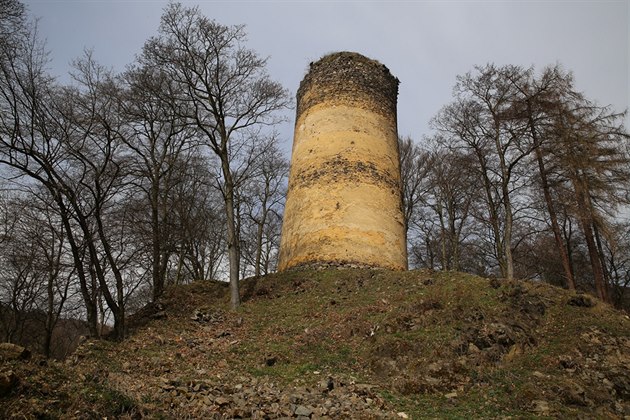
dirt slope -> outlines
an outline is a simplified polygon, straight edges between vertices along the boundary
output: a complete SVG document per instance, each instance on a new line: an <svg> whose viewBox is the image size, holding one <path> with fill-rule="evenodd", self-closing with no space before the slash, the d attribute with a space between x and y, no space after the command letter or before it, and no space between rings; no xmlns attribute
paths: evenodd
<svg viewBox="0 0 630 420"><path fill-rule="evenodd" d="M478 418L535 417L630 418L630 318L596 300L538 283L490 280L459 273L397 272L367 270L328 270L324 271L296 271L243 282L244 304L238 312L230 312L227 287L219 283L199 283L170 289L163 300L134 318L135 328L124 343L87 341L66 363L46 362L40 359L5 361L0 364L0 374L16 384L0 401L0 418L219 418Z"/></svg>

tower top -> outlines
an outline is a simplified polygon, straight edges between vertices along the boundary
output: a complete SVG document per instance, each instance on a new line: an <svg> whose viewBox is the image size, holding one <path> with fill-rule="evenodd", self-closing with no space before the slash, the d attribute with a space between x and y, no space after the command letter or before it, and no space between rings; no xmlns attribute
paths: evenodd
<svg viewBox="0 0 630 420"><path fill-rule="evenodd" d="M387 67L378 61L366 57L356 52L336 52L324 56L317 61L310 63L308 72L300 84L297 94L297 115L301 115L305 110L322 102L344 104L362 107L385 116L396 115L396 109L399 80L393 76Z"/></svg>

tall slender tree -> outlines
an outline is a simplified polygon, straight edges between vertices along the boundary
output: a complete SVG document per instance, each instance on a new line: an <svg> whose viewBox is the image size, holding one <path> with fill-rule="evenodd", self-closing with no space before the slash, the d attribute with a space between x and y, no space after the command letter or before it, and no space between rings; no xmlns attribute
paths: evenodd
<svg viewBox="0 0 630 420"><path fill-rule="evenodd" d="M519 170L522 161L530 152L523 135L526 125L511 113L511 106L518 93L509 79L516 77L521 77L519 68L512 66L497 67L493 65L482 67L476 67L476 71L459 77L455 89L455 101L444 108L433 121L432 125L447 139L453 149L464 149L473 154L478 162L477 168L485 196L487 208L487 222L491 228L496 256L502 275L510 280L514 277L513 240L514 215L517 210L514 206L516 194L526 186Z"/></svg>
<svg viewBox="0 0 630 420"><path fill-rule="evenodd" d="M136 187L142 197L142 202L147 204L149 211L146 219L142 211L136 213L138 228L146 229L150 238L151 272L153 300L157 300L163 294L169 259L177 250L175 227L178 223L173 219L177 216L172 207L174 193L177 189L177 184L185 182L187 163L194 154L198 152L198 145L193 132L187 125L182 110L175 108L183 105L174 101L176 85L161 69L138 65L128 70L124 76L126 87L120 100L122 104L127 132L123 140L131 151L132 176Z"/></svg>
<svg viewBox="0 0 630 420"><path fill-rule="evenodd" d="M271 125L279 121L276 112L290 105L288 93L280 84L271 80L266 71L266 61L244 46L245 34L243 26L224 26L202 15L198 8L187 8L177 3L171 3L166 8L159 27L159 35L150 39L144 46L142 59L145 64L162 68L178 85L180 95L177 99L187 104L185 117L203 136L205 142L219 160L221 169L221 190L225 205L232 308L240 306L239 281L239 262L240 258L235 197L236 182L234 163L239 161L242 146L251 135L250 131L258 129L263 125ZM256 159L245 158L250 162Z"/></svg>
<svg viewBox="0 0 630 420"><path fill-rule="evenodd" d="M630 162L627 155L627 143L630 138L622 124L624 114L612 112L608 107L601 107L585 99L579 97L573 100L558 103L555 130L556 147L553 152L559 169L559 175L566 181L565 187L570 189L572 196L571 211L579 222L587 248L597 294L603 301L611 302L610 298L605 261L602 251L600 235L609 229L605 215L615 215L615 209L625 201L626 184L630 178Z"/></svg>
<svg viewBox="0 0 630 420"><path fill-rule="evenodd" d="M286 192L286 187L289 165L276 144L276 137L272 136L267 142L264 153L243 186L241 195L243 201L241 208L247 220L245 224L253 229L244 233L253 238L250 242L249 262L253 267L253 275L257 277L270 271L269 258L264 256L272 251L269 247L277 234L268 235L274 231L269 226L279 228L278 224L272 225L274 219L281 218L283 204Z"/></svg>

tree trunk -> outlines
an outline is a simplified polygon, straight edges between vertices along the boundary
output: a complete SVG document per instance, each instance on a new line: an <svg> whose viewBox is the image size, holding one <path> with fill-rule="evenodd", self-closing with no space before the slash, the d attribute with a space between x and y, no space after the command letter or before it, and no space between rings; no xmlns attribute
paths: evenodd
<svg viewBox="0 0 630 420"><path fill-rule="evenodd" d="M562 227L563 241L567 254L569 265L573 279L575 279L574 271L573 254L573 250L571 242L573 235L572 223L567 214L565 209L563 212L564 222ZM576 287L577 289L577 282Z"/></svg>
<svg viewBox="0 0 630 420"><path fill-rule="evenodd" d="M538 166L542 189L548 213L550 218L551 226L555 241L561 260L568 289L574 291L576 287L568 254L562 238L556 212L554 208L545 166L540 142L536 131L532 113L531 105L528 100L528 113L530 129L532 137L534 150Z"/></svg>
<svg viewBox="0 0 630 420"><path fill-rule="evenodd" d="M586 243L594 277L595 288L598 296L603 302L608 302L608 295L600 259L597 250L591 227L587 220L583 218L580 219Z"/></svg>
<svg viewBox="0 0 630 420"><path fill-rule="evenodd" d="M98 325L98 310L96 300L92 299L92 295L89 290L87 284L87 278L81 255L81 251L75 239L69 219L68 212L62 198L55 194L54 190L49 189L53 195L60 211L62 221L72 253L74 265L78 275L81 294L85 305L89 333L91 337L100 337Z"/></svg>
<svg viewBox="0 0 630 420"><path fill-rule="evenodd" d="M492 194L492 184L488 176L488 170L485 160L480 151L476 150L476 154L478 158L481 167L482 179L487 202L490 221L490 225L492 230L496 255L502 277L507 278L507 266L504 252L504 248L499 225L497 210Z"/></svg>
<svg viewBox="0 0 630 420"><path fill-rule="evenodd" d="M554 240L558 249L560 256L568 289L574 291L576 286L567 249L562 238L556 212L553 205L553 200L550 191L543 160L542 154L537 146L536 148L536 156L538 163L544 197L550 219L552 231L554 236Z"/></svg>
<svg viewBox="0 0 630 420"><path fill-rule="evenodd" d="M586 188L583 186L578 174L574 174L571 180L576 196L580 224L584 235L594 278L594 284L598 297L603 301L609 303L609 298L600 257L597 248L593 234L593 223L591 203L588 198Z"/></svg>
<svg viewBox="0 0 630 420"><path fill-rule="evenodd" d="M111 252L111 247L105 233L101 218L101 208L99 207L95 213L98 233L105 255L115 279L116 287L116 299L112 295L108 287L103 269L98 257L95 240L91 234L87 234L89 239L88 243L88 247L91 257L95 263L94 266L100 286L107 304L111 311L114 317L114 336L116 340L124 340L125 332L124 295L122 275ZM81 224L87 228L87 224L83 223ZM88 230L83 231L88 232Z"/></svg>
<svg viewBox="0 0 630 420"><path fill-rule="evenodd" d="M151 203L151 218L152 240L152 258L153 256L152 267L153 293L152 299L155 303L163 293L164 285L164 277L162 276L161 263L161 241L158 202L158 191L159 187L155 181L151 188L151 195L150 199Z"/></svg>
<svg viewBox="0 0 630 420"><path fill-rule="evenodd" d="M178 260L175 278L175 284L179 285L180 283L181 285L181 273L183 266L184 258L184 254L183 245L178 254ZM203 278L200 279L203 280Z"/></svg>
<svg viewBox="0 0 630 420"><path fill-rule="evenodd" d="M593 227L594 237L596 244L600 261L602 267L602 271L604 280L603 284L606 297L605 301L612 304L612 300L609 288L611 284L610 274L606 262L605 255L598 226L596 222L593 222Z"/></svg>
<svg viewBox="0 0 630 420"><path fill-rule="evenodd" d="M504 203L506 214L505 219L506 225L504 229L504 238L503 242L505 258L506 262L506 280L513 280L514 276L514 267L512 251L511 244L512 233L513 219L511 203L507 195L504 199ZM506 189L505 194L507 191L507 187Z"/></svg>
<svg viewBox="0 0 630 420"><path fill-rule="evenodd" d="M513 280L514 274L514 266L511 245L513 221L513 217L510 197L509 194L509 182L510 176L505 159L505 155L501 144L500 135L500 129L497 122L495 129L495 145L497 154L499 157L501 173L501 187L504 211L505 211L505 223L502 242L503 247L502 251L505 259L505 278L508 280Z"/></svg>
<svg viewBox="0 0 630 420"><path fill-rule="evenodd" d="M450 247L451 251L451 260L452 258L451 268L456 271L459 271L459 235L456 226L455 201L449 196L449 203L447 211L448 217Z"/></svg>
<svg viewBox="0 0 630 420"><path fill-rule="evenodd" d="M437 197L437 202L435 208L436 213L438 217L440 224L440 262L442 270L445 271L449 270L449 266L448 262L446 229L445 227L442 202L440 197Z"/></svg>
<svg viewBox="0 0 630 420"><path fill-rule="evenodd" d="M221 156L223 176L224 176L225 207L227 219L227 241L228 247L229 269L230 277L229 277L231 300L231 306L233 310L237 309L240 305L239 276L239 251L238 236L235 218L234 197L234 187L227 154L227 149L225 155Z"/></svg>
<svg viewBox="0 0 630 420"><path fill-rule="evenodd" d="M46 320L45 329L44 346L43 350L46 358L50 358L51 352L51 348L52 336L55 323L54 320L54 297L53 280L52 276L48 278L47 287L47 305Z"/></svg>
<svg viewBox="0 0 630 420"><path fill-rule="evenodd" d="M264 229L264 225L266 217L266 210L267 209L263 208L263 212L261 220L258 224L257 229L256 246L255 265L255 269L254 276L259 277L261 273L262 251L262 246Z"/></svg>

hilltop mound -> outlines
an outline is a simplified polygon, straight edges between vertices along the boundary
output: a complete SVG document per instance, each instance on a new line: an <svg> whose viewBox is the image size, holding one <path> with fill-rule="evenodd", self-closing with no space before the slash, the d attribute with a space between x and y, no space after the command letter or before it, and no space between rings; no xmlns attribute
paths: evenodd
<svg viewBox="0 0 630 420"><path fill-rule="evenodd" d="M284 273L243 281L244 304L238 312L229 311L229 295L225 284L204 282L169 289L162 301L132 318L135 328L125 342L87 341L66 363L46 362L36 358L2 362L0 380L16 383L9 394L0 399L0 417L41 418L144 418L309 418L488 418L512 416L535 416L623 418L630 415L630 318L585 295L577 295L540 283L490 280L459 273L393 272L382 270L327 270Z"/></svg>

